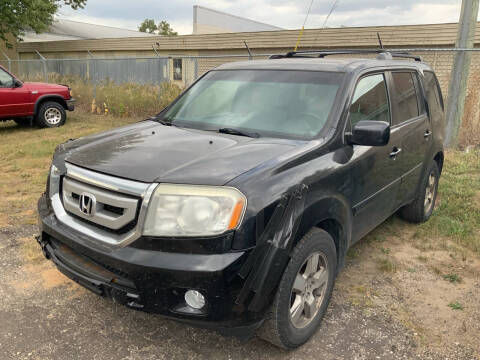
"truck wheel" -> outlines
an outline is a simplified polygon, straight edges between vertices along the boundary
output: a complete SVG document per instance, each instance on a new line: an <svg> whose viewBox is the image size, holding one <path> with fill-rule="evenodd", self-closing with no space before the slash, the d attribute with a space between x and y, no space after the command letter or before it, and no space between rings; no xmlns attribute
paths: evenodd
<svg viewBox="0 0 480 360"><path fill-rule="evenodd" d="M436 199L439 179L440 174L437 163L433 161L426 173L426 175L422 182L422 185L414 201L400 209L399 214L404 220L414 223L419 223L427 221L430 217L433 211Z"/></svg>
<svg viewBox="0 0 480 360"><path fill-rule="evenodd" d="M326 232L317 228L313 228L301 239L293 251L292 256L283 274L273 303L266 316L265 321L257 334L261 338L275 345L285 349L293 349L305 343L316 331L328 306L333 288L336 270L336 248L332 237Z"/></svg>
<svg viewBox="0 0 480 360"><path fill-rule="evenodd" d="M40 107L36 117L36 123L41 127L57 127L61 126L65 123L66 119L66 114L65 110L62 105L57 102L51 101L43 103Z"/></svg>

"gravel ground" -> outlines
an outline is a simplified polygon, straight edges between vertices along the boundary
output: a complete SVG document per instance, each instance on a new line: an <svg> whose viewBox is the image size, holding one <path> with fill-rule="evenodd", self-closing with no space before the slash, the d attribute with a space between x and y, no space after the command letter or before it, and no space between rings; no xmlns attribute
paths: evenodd
<svg viewBox="0 0 480 360"><path fill-rule="evenodd" d="M394 317L387 307L377 306L361 306L352 304L342 290L352 276L357 276L358 266L349 262L339 278L333 298L322 326L310 342L295 351L287 352L278 349L256 338L241 343L234 338L226 338L206 330L194 328L153 315L131 310L88 292L63 276L48 261L34 257L26 260L22 244L33 239L36 229L33 225L19 228L7 227L0 230L0 346L2 359L206 359L386 359L480 359L471 347L447 343L440 353L433 348L421 344L416 333ZM382 287L383 280L377 283Z"/></svg>

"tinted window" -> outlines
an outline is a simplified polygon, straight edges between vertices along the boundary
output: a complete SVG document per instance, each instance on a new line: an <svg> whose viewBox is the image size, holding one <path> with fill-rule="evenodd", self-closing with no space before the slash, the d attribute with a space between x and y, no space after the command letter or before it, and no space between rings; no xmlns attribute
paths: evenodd
<svg viewBox="0 0 480 360"><path fill-rule="evenodd" d="M402 122L413 118L419 115L418 99L415 87L415 83L413 73L409 72L393 72L392 75L393 81L396 91L397 113L394 119L394 124L398 124Z"/></svg>
<svg viewBox="0 0 480 360"><path fill-rule="evenodd" d="M350 116L349 116L352 128L359 120L374 120L390 122L390 114L387 91L384 76L383 74L377 74L362 78L357 84L350 108Z"/></svg>
<svg viewBox="0 0 480 360"><path fill-rule="evenodd" d="M13 80L12 76L2 69L0 67L0 87L12 87L13 85Z"/></svg>
<svg viewBox="0 0 480 360"><path fill-rule="evenodd" d="M430 111L433 114L443 112L443 103L441 94L437 80L433 72L425 71L424 74L425 84L425 88L427 99L429 105Z"/></svg>
<svg viewBox="0 0 480 360"><path fill-rule="evenodd" d="M163 115L164 119L179 125L209 130L214 130L226 127L255 132L263 136L301 138L313 138L324 128L336 98L343 77L342 73L271 70L220 70L210 72L196 83Z"/></svg>

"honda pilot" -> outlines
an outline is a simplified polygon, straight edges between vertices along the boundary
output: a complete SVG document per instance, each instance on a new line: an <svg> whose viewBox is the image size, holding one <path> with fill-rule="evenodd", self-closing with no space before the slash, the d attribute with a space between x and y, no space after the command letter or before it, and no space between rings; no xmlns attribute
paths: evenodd
<svg viewBox="0 0 480 360"><path fill-rule="evenodd" d="M158 115L135 124L63 143L55 151L44 193L38 203L40 235L38 240L47 259L51 259L62 273L98 295L107 296L129 307L239 336L250 336L254 333L280 347L291 349L304 343L316 332L329 303L336 276L344 265L347 249L397 211L405 220L418 223L428 220L433 211L443 164L444 108L439 84L432 69L417 56L378 50L377 58L363 59L331 57L339 53L363 53L359 51L335 51L294 52L264 60L227 63L207 72Z"/></svg>

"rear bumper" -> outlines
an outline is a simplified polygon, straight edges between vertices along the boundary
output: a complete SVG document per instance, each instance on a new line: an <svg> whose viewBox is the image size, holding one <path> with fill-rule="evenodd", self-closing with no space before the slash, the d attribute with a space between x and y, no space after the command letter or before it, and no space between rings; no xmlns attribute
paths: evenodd
<svg viewBox="0 0 480 360"><path fill-rule="evenodd" d="M39 223L41 234L39 242L46 257L52 260L61 272L81 285L99 295L109 297L133 309L156 313L197 326L213 329L222 333L245 337L251 336L262 321L263 314L247 311L243 306L235 304L235 300L243 285L243 281L237 273L249 254L242 252L219 254L195 254L145 250L127 246L122 248L105 250L91 246L91 240L60 223L52 212L47 210L45 196L39 200ZM206 297L207 305L203 311L196 311L186 305L184 298L185 292L189 289L199 290Z"/></svg>
<svg viewBox="0 0 480 360"><path fill-rule="evenodd" d="M72 99L74 98L67 100L66 99L67 109L69 111L74 111L75 107L75 105L74 105L76 101L76 99Z"/></svg>

